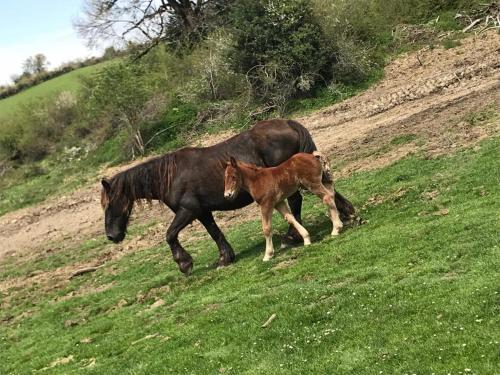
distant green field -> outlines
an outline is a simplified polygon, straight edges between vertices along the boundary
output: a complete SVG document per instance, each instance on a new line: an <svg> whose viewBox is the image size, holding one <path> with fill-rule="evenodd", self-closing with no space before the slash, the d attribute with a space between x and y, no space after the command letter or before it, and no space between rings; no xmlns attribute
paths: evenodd
<svg viewBox="0 0 500 375"><path fill-rule="evenodd" d="M21 103L35 99L52 95L64 91L75 91L80 86L80 77L84 76L88 76L93 74L104 67L105 65L110 63L110 61L106 61L98 64L77 69L58 77L49 80L19 93L13 96L0 100L0 120L14 113Z"/></svg>

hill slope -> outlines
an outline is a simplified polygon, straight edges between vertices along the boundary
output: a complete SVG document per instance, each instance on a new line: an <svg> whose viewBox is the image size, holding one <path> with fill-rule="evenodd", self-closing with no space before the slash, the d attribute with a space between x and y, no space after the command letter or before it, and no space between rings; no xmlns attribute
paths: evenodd
<svg viewBox="0 0 500 375"><path fill-rule="evenodd" d="M187 278L180 275L164 244L165 221L170 221L170 213L155 206L136 210L127 240L121 245L108 244L102 234L102 214L98 200L99 183L0 217L1 268L0 281L0 349L5 359L0 365L0 373L48 370L52 373L71 373L84 369L92 373L295 373L371 374L376 373L495 373L498 356L498 298L500 181L494 167L499 160L500 100L499 35L492 33L465 40L459 48L421 51L400 57L387 67L385 79L366 93L299 120L309 128L317 144L332 155L338 189L353 201L369 224L348 229L337 238L328 237L329 225L320 203L307 195L303 222L313 235L313 246L280 251L271 263L262 263L263 239L255 205L239 211L216 215L237 253L238 263L221 270L215 270L216 247L197 223L183 232L181 240L195 260L194 274ZM71 278L76 270L93 265L95 272ZM266 328L260 327L274 313L277 318ZM285 230L282 220L276 220L277 231Z"/></svg>
<svg viewBox="0 0 500 375"><path fill-rule="evenodd" d="M77 69L70 72L44 82L30 88L10 97L0 100L0 120L15 113L19 106L27 103L38 98L44 98L58 93L64 91L74 91L80 86L80 77L91 75L95 73L104 66L110 63L110 60L97 64Z"/></svg>

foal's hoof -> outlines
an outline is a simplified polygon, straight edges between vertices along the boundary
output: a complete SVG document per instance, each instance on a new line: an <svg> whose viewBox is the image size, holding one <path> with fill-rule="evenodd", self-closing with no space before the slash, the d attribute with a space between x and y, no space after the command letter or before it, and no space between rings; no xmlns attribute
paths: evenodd
<svg viewBox="0 0 500 375"><path fill-rule="evenodd" d="M310 238L305 238L304 241L304 246L307 246L311 245L311 241Z"/></svg>
<svg viewBox="0 0 500 375"><path fill-rule="evenodd" d="M270 261L273 257L273 255L265 255L263 259L264 262L266 262Z"/></svg>
<svg viewBox="0 0 500 375"><path fill-rule="evenodd" d="M340 234L340 230L338 229L334 229L333 231L332 229L331 236L338 236Z"/></svg>

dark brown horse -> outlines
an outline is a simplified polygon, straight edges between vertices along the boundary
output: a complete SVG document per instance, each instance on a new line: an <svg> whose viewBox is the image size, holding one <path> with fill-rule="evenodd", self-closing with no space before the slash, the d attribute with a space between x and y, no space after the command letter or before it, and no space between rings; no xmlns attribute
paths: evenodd
<svg viewBox="0 0 500 375"><path fill-rule="evenodd" d="M319 197L324 203L328 207L333 226L332 235L338 235L343 226L334 201L334 192L322 183L322 178L324 173L323 166L328 164L326 159L319 151L314 151L312 155L307 153L299 153L277 166L265 168L246 163L240 162L231 157L226 167L224 195L227 199L232 199L237 196L241 189L249 193L261 209L262 227L266 241L265 255L262 261L268 261L274 256L274 249L272 239L272 215L275 208L288 223L294 227L302 237L306 246L311 244L309 233L293 216L288 205L285 200L297 192L301 186Z"/></svg>
<svg viewBox="0 0 500 375"><path fill-rule="evenodd" d="M220 252L219 265L224 267L235 260L234 252L215 222L211 211L233 210L244 207L253 201L251 195L243 191L231 201L224 198L224 173L227 162L231 155L242 161L265 167L276 166L299 152L313 153L316 147L308 131L300 124L294 121L277 119L257 123L253 128L216 145L203 148L184 148L150 160L119 173L110 179L103 179L101 200L105 213L105 230L108 239L116 243L124 239L129 218L134 202L141 199L163 201L176 215L166 234L166 240L171 249L173 257L182 272L188 274L192 268L192 259L178 241L178 233L196 218L201 222L217 245ZM352 204L337 192L334 200L343 220L353 219L355 212ZM287 199L293 215L300 222L302 198L299 191ZM301 242L300 236L291 225L288 235Z"/></svg>

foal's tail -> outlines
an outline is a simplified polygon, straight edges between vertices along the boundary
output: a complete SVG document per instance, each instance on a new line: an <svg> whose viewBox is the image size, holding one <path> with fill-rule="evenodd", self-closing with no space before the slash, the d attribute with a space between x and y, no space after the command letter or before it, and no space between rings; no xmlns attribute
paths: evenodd
<svg viewBox="0 0 500 375"><path fill-rule="evenodd" d="M358 224L362 222L362 219L357 215L354 207L351 202L344 197L333 188L333 177L328 158L325 155L318 151L314 151L313 155L320 161L322 169L322 183L330 190L334 191L335 195L334 194L335 203L339 212L342 221L347 222L351 224Z"/></svg>
<svg viewBox="0 0 500 375"><path fill-rule="evenodd" d="M333 178L328 159L324 154L318 151L313 151L313 156L320 161L322 169L322 181L331 185L333 184Z"/></svg>
<svg viewBox="0 0 500 375"><path fill-rule="evenodd" d="M299 140L299 149L297 152L311 153L317 150L317 148L308 130L301 124L293 120L288 120L288 125L298 134Z"/></svg>
<svg viewBox="0 0 500 375"><path fill-rule="evenodd" d="M323 183L333 187L333 180L332 175L327 158L317 151L317 148L308 130L301 124L293 120L287 120L288 124L292 129L298 133L299 139L299 149L297 152L313 153L316 151L319 158L323 157L322 165L323 171L322 179ZM340 214L341 219L352 223L357 222L361 222L361 219L357 215L354 207L351 202L344 197L337 191L335 189L335 203Z"/></svg>

